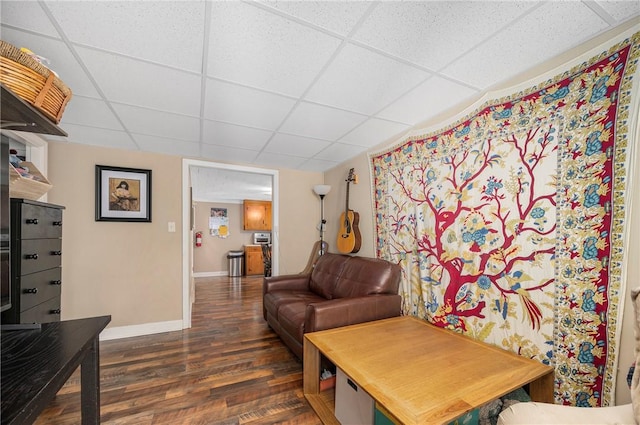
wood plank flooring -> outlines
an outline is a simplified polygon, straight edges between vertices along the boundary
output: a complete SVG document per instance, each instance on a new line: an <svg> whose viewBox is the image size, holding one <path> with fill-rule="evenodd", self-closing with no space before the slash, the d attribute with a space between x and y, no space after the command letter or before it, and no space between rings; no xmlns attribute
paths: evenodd
<svg viewBox="0 0 640 425"><path fill-rule="evenodd" d="M321 422L306 401L302 391L302 364L267 326L262 316L262 277L235 278L216 277L196 279L196 298L193 309L192 328L188 330L100 342L101 381L101 419L103 424L121 425L182 424L238 425L243 424L288 424L321 425ZM80 424L80 377L78 369L61 389L55 399L36 421L37 425L59 425Z"/></svg>

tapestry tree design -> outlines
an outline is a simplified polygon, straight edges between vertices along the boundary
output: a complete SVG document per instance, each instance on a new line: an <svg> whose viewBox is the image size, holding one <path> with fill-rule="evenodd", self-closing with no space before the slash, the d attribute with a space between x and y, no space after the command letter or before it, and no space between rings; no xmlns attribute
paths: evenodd
<svg viewBox="0 0 640 425"><path fill-rule="evenodd" d="M555 397L558 403L597 407L611 403L617 363L617 323L622 260L629 104L640 50L638 34L549 80L500 99L490 101L455 123L429 134L417 134L384 151L370 155L378 256L402 265L401 291L404 312L556 367Z"/></svg>

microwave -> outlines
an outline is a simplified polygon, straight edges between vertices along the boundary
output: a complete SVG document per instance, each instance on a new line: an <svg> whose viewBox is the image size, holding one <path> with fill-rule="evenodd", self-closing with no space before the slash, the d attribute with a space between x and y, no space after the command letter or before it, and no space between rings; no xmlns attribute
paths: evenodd
<svg viewBox="0 0 640 425"><path fill-rule="evenodd" d="M258 232L253 234L253 244L271 244L271 233L269 232Z"/></svg>

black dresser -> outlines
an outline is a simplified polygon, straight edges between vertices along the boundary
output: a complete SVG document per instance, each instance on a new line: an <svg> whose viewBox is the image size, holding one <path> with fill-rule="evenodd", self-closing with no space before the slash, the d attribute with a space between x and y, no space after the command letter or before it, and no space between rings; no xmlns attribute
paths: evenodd
<svg viewBox="0 0 640 425"><path fill-rule="evenodd" d="M2 324L33 323L45 323L59 321L61 310L61 298L62 214L64 207L36 201L21 199L11 199L11 231L10 240L11 262L11 309L2 313Z"/></svg>

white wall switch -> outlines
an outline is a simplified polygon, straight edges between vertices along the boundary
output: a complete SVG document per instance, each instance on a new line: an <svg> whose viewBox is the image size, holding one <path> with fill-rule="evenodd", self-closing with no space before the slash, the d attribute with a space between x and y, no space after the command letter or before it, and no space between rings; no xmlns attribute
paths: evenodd
<svg viewBox="0 0 640 425"><path fill-rule="evenodd" d="M176 230L176 226L175 222L168 222L168 232L175 232Z"/></svg>

